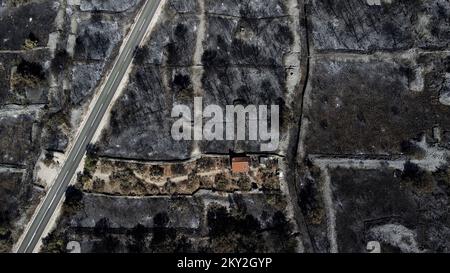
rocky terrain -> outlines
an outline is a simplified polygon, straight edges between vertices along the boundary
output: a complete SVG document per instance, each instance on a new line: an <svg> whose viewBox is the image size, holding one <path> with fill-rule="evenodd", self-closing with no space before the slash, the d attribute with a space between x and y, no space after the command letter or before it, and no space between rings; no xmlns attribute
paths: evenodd
<svg viewBox="0 0 450 273"><path fill-rule="evenodd" d="M445 0L244 0L167 0L143 45L138 48L125 83L114 101L95 142L91 144L75 183L66 191L66 199L53 230L43 241L42 252L66 252L69 241L79 242L83 252L372 252L371 244L379 245L382 252L450 252L450 220L448 216L450 189L450 169L448 161L450 152L450 2ZM95 0L37 1L1 1L0 7L0 35L0 199L7 205L0 208L0 251L10 251L29 215L49 183L36 166L57 166L69 146L86 110L108 71L143 1L99 1ZM280 105L280 146L268 154L260 151L260 141L176 141L171 137L172 107L180 103L193 108L194 97L203 97L203 105ZM235 172L231 158L247 156L249 167L245 172Z"/></svg>

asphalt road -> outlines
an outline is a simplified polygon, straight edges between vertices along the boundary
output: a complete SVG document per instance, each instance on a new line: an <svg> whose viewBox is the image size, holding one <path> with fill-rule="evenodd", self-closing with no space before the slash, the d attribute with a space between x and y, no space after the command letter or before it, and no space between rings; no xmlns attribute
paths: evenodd
<svg viewBox="0 0 450 273"><path fill-rule="evenodd" d="M22 253L29 253L33 252L54 212L62 198L82 159L86 151L87 146L91 141L120 83L132 61L136 47L140 44L161 0L147 0L123 50L117 58L115 64L105 85L99 96L97 101L69 154L58 176L50 190L18 249L17 252Z"/></svg>

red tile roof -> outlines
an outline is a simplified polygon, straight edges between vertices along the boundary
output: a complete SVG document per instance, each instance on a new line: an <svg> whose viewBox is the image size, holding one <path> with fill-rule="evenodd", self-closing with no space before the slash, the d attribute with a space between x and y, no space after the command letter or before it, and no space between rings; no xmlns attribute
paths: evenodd
<svg viewBox="0 0 450 273"><path fill-rule="evenodd" d="M245 157L235 157L237 158L232 158L232 172L235 173L245 173L249 171L250 167L250 162L249 158Z"/></svg>

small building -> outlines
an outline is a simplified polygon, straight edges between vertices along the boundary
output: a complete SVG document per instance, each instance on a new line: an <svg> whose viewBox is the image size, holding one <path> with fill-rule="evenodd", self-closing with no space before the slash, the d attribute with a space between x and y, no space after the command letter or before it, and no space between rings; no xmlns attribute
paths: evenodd
<svg viewBox="0 0 450 273"><path fill-rule="evenodd" d="M250 158L248 157L233 157L231 160L231 168L233 173L245 173L249 172L250 168Z"/></svg>

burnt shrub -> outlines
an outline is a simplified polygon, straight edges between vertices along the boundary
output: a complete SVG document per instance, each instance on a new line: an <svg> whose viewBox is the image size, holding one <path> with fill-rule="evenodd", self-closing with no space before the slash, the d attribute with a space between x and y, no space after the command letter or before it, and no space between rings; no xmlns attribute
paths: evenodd
<svg viewBox="0 0 450 273"><path fill-rule="evenodd" d="M164 244L171 245L172 242L176 239L177 235L177 233L175 229L169 228L159 227L155 227L153 231L153 237L151 243L153 245L157 245Z"/></svg>
<svg viewBox="0 0 450 273"><path fill-rule="evenodd" d="M120 245L120 240L113 236L108 234L102 237L101 241L96 241L93 245L92 252L95 253L112 253L117 252L117 249Z"/></svg>
<svg viewBox="0 0 450 273"><path fill-rule="evenodd" d="M235 39L232 43L231 48L231 53L233 57L237 62L246 64L250 64L257 65L260 60L260 49L256 46L247 43L239 39Z"/></svg>
<svg viewBox="0 0 450 273"><path fill-rule="evenodd" d="M425 151L417 145L413 143L410 141L402 141L401 144L401 152L409 156L414 156L412 157L420 158L424 156L425 155Z"/></svg>
<svg viewBox="0 0 450 273"><path fill-rule="evenodd" d="M53 161L54 157L54 153L51 151L47 151L45 154L45 160L50 162Z"/></svg>
<svg viewBox="0 0 450 273"><path fill-rule="evenodd" d="M219 52L216 50L210 49L206 49L208 50L205 50L202 56L202 64L206 67L210 67L214 66L221 67L225 67L229 65L230 63L230 59L228 55L223 52Z"/></svg>
<svg viewBox="0 0 450 273"><path fill-rule="evenodd" d="M75 52L85 52L86 50L86 46L84 42L83 43L83 38L81 37L77 37L75 43Z"/></svg>
<svg viewBox="0 0 450 273"><path fill-rule="evenodd" d="M104 217L105 218L102 218L98 221L96 223L94 229L94 234L99 236L107 233L109 228L110 228L110 223L109 219Z"/></svg>
<svg viewBox="0 0 450 273"><path fill-rule="evenodd" d="M287 219L284 213L280 211L276 211L272 218L271 224L271 228L272 228L280 233L284 233L288 231L289 229L289 224Z"/></svg>
<svg viewBox="0 0 450 273"><path fill-rule="evenodd" d="M103 21L103 17L101 13L95 10L94 10L92 14L91 19L92 24L95 24L100 25L102 22Z"/></svg>
<svg viewBox="0 0 450 273"><path fill-rule="evenodd" d="M293 35L289 27L285 25L278 25L278 30L275 34L275 39L279 44L286 45L290 45L292 44L294 40Z"/></svg>
<svg viewBox="0 0 450 273"><path fill-rule="evenodd" d="M169 218L167 213L166 212L163 212L156 214L153 220L154 222L154 226L157 227L167 227L168 224L170 219Z"/></svg>
<svg viewBox="0 0 450 273"><path fill-rule="evenodd" d="M153 245L162 245L160 244L172 245L173 241L177 238L177 233L175 229L167 227L170 220L167 213L165 212L160 212L154 216L153 223L154 221L153 236L151 243Z"/></svg>
<svg viewBox="0 0 450 273"><path fill-rule="evenodd" d="M87 147L87 154L91 156L95 156L99 153L99 149L98 145L94 144L89 144Z"/></svg>
<svg viewBox="0 0 450 273"><path fill-rule="evenodd" d="M51 67L53 72L56 73L60 73L64 71L67 65L69 65L69 61L70 59L69 55L66 50L59 50L55 55L54 59L52 61Z"/></svg>
<svg viewBox="0 0 450 273"><path fill-rule="evenodd" d="M141 253L145 251L145 240L148 234L148 229L144 226L142 224L138 224L130 231L130 235L131 235L133 240L132 241L128 246L128 248L129 252L136 253Z"/></svg>
<svg viewBox="0 0 450 273"><path fill-rule="evenodd" d="M214 62L217 56L217 51L213 50L205 50L202 56L202 64L205 66L210 66L215 63Z"/></svg>
<svg viewBox="0 0 450 273"><path fill-rule="evenodd" d="M176 244L173 252L176 253L183 253L192 252L193 247L191 242L190 239L183 235L179 238L177 238Z"/></svg>
<svg viewBox="0 0 450 273"><path fill-rule="evenodd" d="M179 24L175 27L174 34L175 38L180 41L185 41L186 39L186 35L188 31L188 28L183 24Z"/></svg>
<svg viewBox="0 0 450 273"><path fill-rule="evenodd" d="M4 227L1 227L0 230L0 241L6 241L10 240L11 236L11 230L8 229Z"/></svg>
<svg viewBox="0 0 450 273"><path fill-rule="evenodd" d="M45 74L43 68L40 64L26 61L27 60L22 60L19 64L17 68L17 72L23 77L34 77L40 80L46 79L45 78Z"/></svg>
<svg viewBox="0 0 450 273"><path fill-rule="evenodd" d="M68 206L70 207L74 207L78 206L83 198L83 194L81 190L76 187L71 185L71 186L68 187L66 191L66 197L65 201Z"/></svg>
<svg viewBox="0 0 450 273"><path fill-rule="evenodd" d="M209 231L210 237L216 237L225 236L233 232L239 234L248 235L255 232L259 232L261 228L258 220L251 215L240 216L236 216L230 215L226 208L222 207L212 208L208 210L207 217Z"/></svg>
<svg viewBox="0 0 450 273"><path fill-rule="evenodd" d="M148 232L147 228L141 224L137 224L131 231L131 234L133 238L137 241L141 241L144 240Z"/></svg>
<svg viewBox="0 0 450 273"><path fill-rule="evenodd" d="M146 46L138 47L136 48L135 55L135 61L137 65L143 65L148 57L149 56L148 51L148 46L144 45Z"/></svg>
<svg viewBox="0 0 450 273"><path fill-rule="evenodd" d="M33 32L30 32L28 36L28 40L30 40L32 42L37 44L38 42L39 44L39 40Z"/></svg>
<svg viewBox="0 0 450 273"><path fill-rule="evenodd" d="M43 247L42 252L47 253L65 253L66 251L65 247L66 247L67 238L66 238L65 234L61 234L54 231L50 233L47 237L43 238Z"/></svg>
<svg viewBox="0 0 450 273"><path fill-rule="evenodd" d="M231 228L232 220L227 210L223 207L221 207L217 208L209 209L207 213L207 218L210 236L214 237L215 236L226 235L224 234L228 233Z"/></svg>
<svg viewBox="0 0 450 273"><path fill-rule="evenodd" d="M180 54L181 50L179 46L176 43L172 42L166 46L166 48L168 57L167 61L169 65L176 65L179 60L181 59L181 55Z"/></svg>
<svg viewBox="0 0 450 273"><path fill-rule="evenodd" d="M188 75L176 74L173 81L173 87L178 91L186 89L191 85L191 81L189 76Z"/></svg>
<svg viewBox="0 0 450 273"><path fill-rule="evenodd" d="M415 180L416 179L421 176L421 171L418 166L418 165L409 161L407 162L406 162L404 166L404 170L402 174L402 178L405 179Z"/></svg>
<svg viewBox="0 0 450 273"><path fill-rule="evenodd" d="M429 171L421 169L419 166L409 161L405 163L403 172L401 177L403 182L410 185L420 194L429 193L433 191L434 183L433 175Z"/></svg>

